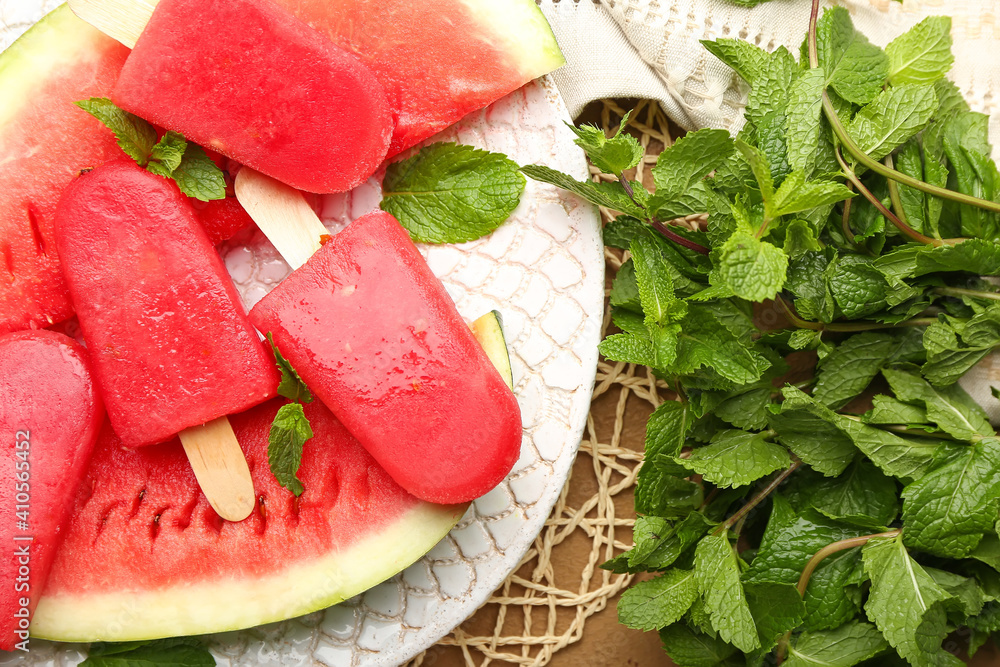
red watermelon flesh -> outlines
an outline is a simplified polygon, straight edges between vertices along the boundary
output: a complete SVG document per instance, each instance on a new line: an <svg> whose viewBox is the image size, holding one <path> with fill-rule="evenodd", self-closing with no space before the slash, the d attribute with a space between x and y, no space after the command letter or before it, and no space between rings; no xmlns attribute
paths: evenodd
<svg viewBox="0 0 1000 667"><path fill-rule="evenodd" d="M0 107L0 312L0 333L35 327L44 327L69 317L73 312L60 268L53 235L54 212L62 190L82 169L91 168L122 154L111 132L89 115L71 102L108 93L129 50L75 17L67 7L60 7L18 40L0 57L0 89L4 101Z"/></svg>
<svg viewBox="0 0 1000 667"><path fill-rule="evenodd" d="M277 399L230 418L248 462L257 495L255 511L240 523L222 522L203 496L178 441L136 450L126 450L107 424L102 431L32 626L32 635L64 641L129 640L239 629L303 614L342 601L397 573L421 556L448 532L464 511L464 506L437 506L424 503L402 490L318 401L304 407L316 437L306 442L299 474L306 491L298 498L278 484L268 467L268 428L283 400Z"/></svg>
<svg viewBox="0 0 1000 667"><path fill-rule="evenodd" d="M411 493L430 502L466 502L487 493L505 477L519 456L522 432L519 408L514 396L406 232L392 215L377 210L358 219L329 241L253 308L249 317L258 330L271 333L277 346L315 394L326 404L390 474Z"/></svg>
<svg viewBox="0 0 1000 667"><path fill-rule="evenodd" d="M0 598L0 650L26 649L30 614L40 599L61 535L60 530L73 506L75 494L82 479L104 415L100 398L91 377L86 352L75 340L51 331L25 331L0 335L0 436L4 445L1 453L5 502L0 505L0 581L4 582Z"/></svg>
<svg viewBox="0 0 1000 667"><path fill-rule="evenodd" d="M279 380L276 366L247 319L244 307L223 263L199 223L188 198L170 181L145 170L128 158L120 158L81 176L66 189L56 212L56 239L66 278L110 418L122 440L130 447L160 443L182 430L252 406L274 396Z"/></svg>
<svg viewBox="0 0 1000 667"><path fill-rule="evenodd" d="M124 65L111 97L120 107L215 150L298 189L319 193L347 191L367 179L384 159L392 130L392 117L381 85L366 65L269 0L161 0Z"/></svg>
<svg viewBox="0 0 1000 667"><path fill-rule="evenodd" d="M534 79L559 67L565 62L546 21L533 0L498 2L494 0L275 0L341 47L357 55L374 73L385 89L396 120L388 156L397 154Z"/></svg>

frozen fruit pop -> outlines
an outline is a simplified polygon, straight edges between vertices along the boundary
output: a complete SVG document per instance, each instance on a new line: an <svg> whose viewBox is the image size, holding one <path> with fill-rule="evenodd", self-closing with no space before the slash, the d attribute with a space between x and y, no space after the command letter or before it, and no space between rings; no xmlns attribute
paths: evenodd
<svg viewBox="0 0 1000 667"><path fill-rule="evenodd" d="M440 280L433 274L406 232L392 215L379 211L363 216L338 233L253 308L249 318L260 331L272 333L275 343L310 387L400 485L418 498L439 503L462 503L486 493L503 479L519 456L522 430L518 402L456 309ZM241 183L238 175L237 193L240 197Z"/></svg>
<svg viewBox="0 0 1000 667"><path fill-rule="evenodd" d="M121 0L75 0L70 4L76 13L130 46L128 34L141 30L110 97L123 108L301 190L320 193L347 191L371 175L386 156L394 123L384 90L367 66L270 0L160 0L144 27L141 3ZM101 21L115 14L134 23L125 27Z"/></svg>
<svg viewBox="0 0 1000 667"><path fill-rule="evenodd" d="M4 584L0 599L0 649L8 651L27 647L29 619L42 592L61 536L60 525L68 518L79 483L83 477L104 416L103 406L90 374L86 351L75 341L62 334L49 331L24 331L0 336L0 435L4 444L0 479L4 488L0 510L0 579Z"/></svg>
<svg viewBox="0 0 1000 667"><path fill-rule="evenodd" d="M239 296L187 198L167 180L146 171L127 158L108 163L78 178L65 191L55 214L57 249L113 428L128 448L163 442L182 431L246 409L274 395L279 379L273 361L248 321Z"/></svg>

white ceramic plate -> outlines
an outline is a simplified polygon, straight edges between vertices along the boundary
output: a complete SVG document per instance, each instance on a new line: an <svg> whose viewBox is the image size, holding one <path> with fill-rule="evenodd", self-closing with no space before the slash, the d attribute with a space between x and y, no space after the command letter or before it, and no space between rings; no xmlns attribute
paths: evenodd
<svg viewBox="0 0 1000 667"><path fill-rule="evenodd" d="M443 281L464 316L470 320L492 309L501 310L512 356L514 380L525 428L521 457L504 483L474 503L453 531L425 557L394 578L341 605L297 619L207 638L221 665L318 665L365 667L399 665L427 648L476 611L518 564L539 531L566 480L584 428L595 371L602 313L604 264L598 217L593 209L555 189L529 180L520 205L511 219L490 237L466 244L421 248L433 270ZM564 123L570 118L552 82L543 78L464 120L435 139L453 140L504 153L520 164L544 164L582 179L587 177L586 163ZM258 232L222 247L226 263L246 303L251 305L288 274L288 268ZM349 194L326 197L321 204L323 221L334 231L379 205L379 185L374 179ZM0 47L4 47L59 2L52 0L0 0ZM78 647L35 641L31 643L30 663L69 666L84 657Z"/></svg>

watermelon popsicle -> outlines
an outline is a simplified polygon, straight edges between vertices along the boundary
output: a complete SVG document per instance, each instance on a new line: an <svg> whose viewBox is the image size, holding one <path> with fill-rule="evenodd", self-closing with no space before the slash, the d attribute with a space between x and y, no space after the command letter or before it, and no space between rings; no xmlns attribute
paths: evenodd
<svg viewBox="0 0 1000 667"><path fill-rule="evenodd" d="M254 495L247 465L224 416L244 410L274 396L279 379L275 365L249 320L222 262L199 223L190 202L167 179L151 174L127 158L110 162L78 178L65 191L56 212L56 242L70 292L93 363L111 423L126 446L137 447L162 442L179 433L204 491L220 515L235 521L246 517L253 507Z"/></svg>
<svg viewBox="0 0 1000 667"><path fill-rule="evenodd" d="M375 171L387 153L393 127L393 117L382 86L367 66L270 0L161 0L157 3L137 3L130 0L74 0L69 5L80 16L133 49L123 67L110 98L122 108L299 189L319 193L347 191L364 181ZM151 15L142 11L154 4Z"/></svg>
<svg viewBox="0 0 1000 667"><path fill-rule="evenodd" d="M389 214L379 211L361 217L309 256L325 229L314 214L311 229L316 241L287 258L293 266L305 262L251 310L250 320L260 331L271 333L277 346L312 390L402 487L419 498L438 503L463 503L485 494L504 478L519 456L522 428L516 399L401 225ZM296 195L276 182L244 168L236 178L236 193L260 226L279 214ZM288 225L282 225L280 252L289 253ZM269 211L252 205L260 200L275 203ZM297 206L303 220L309 215L308 206Z"/></svg>
<svg viewBox="0 0 1000 667"><path fill-rule="evenodd" d="M0 336L0 435L3 439L3 497L0 506L0 578L5 584L0 595L0 650L27 649L28 631L31 615L41 594L65 527L60 528L69 515L105 414L91 375L86 350L75 341L52 331L25 331Z"/></svg>

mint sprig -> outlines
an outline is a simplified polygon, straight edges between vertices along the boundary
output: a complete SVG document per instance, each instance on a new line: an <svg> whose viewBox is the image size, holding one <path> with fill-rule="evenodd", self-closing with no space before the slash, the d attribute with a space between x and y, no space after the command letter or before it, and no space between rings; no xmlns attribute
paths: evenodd
<svg viewBox="0 0 1000 667"><path fill-rule="evenodd" d="M189 142L177 132L169 131L157 142L155 128L143 119L119 108L109 98L91 98L76 102L80 108L94 116L114 133L119 147L140 165L152 173L175 180L179 188L185 195L204 201L226 198L224 174L198 145Z"/></svg>
<svg viewBox="0 0 1000 667"><path fill-rule="evenodd" d="M81 667L210 667L216 665L215 658L198 639L187 637L116 643L97 642L90 645L87 658L80 663Z"/></svg>
<svg viewBox="0 0 1000 667"><path fill-rule="evenodd" d="M272 334L268 332L266 336L274 355L281 377L277 390L278 394L292 401L279 409L272 423L269 433L268 457L270 469L281 485L289 489L294 495L299 496L304 492L304 487L296 475L300 467L305 442L315 435L304 412L303 405L313 402L313 395L292 365L282 354L274 342Z"/></svg>
<svg viewBox="0 0 1000 667"><path fill-rule="evenodd" d="M618 612L623 625L659 632L667 652L677 665L888 664L901 658L913 665L961 664L942 644L948 634L963 627L972 653L1000 626L1000 441L983 410L956 382L975 364L1000 346L1000 291L979 276L1000 276L1000 172L991 160L985 116L972 112L944 77L952 61L948 18L928 18L881 50L855 29L847 11L837 7L820 15L818 1L798 60L786 49L767 51L729 38L705 44L750 84L745 127L736 138L716 129L691 132L661 153L652 172L655 190L629 179L636 160L621 132L609 138L590 127L577 131L578 142L612 178L589 184L534 164L521 171L621 214L604 228L604 243L628 253L610 289L612 330L599 349L608 360L645 365L678 396L651 414L635 490L634 546L601 566L615 573L652 573L624 594ZM707 221L694 229L671 220L699 213Z"/></svg>

